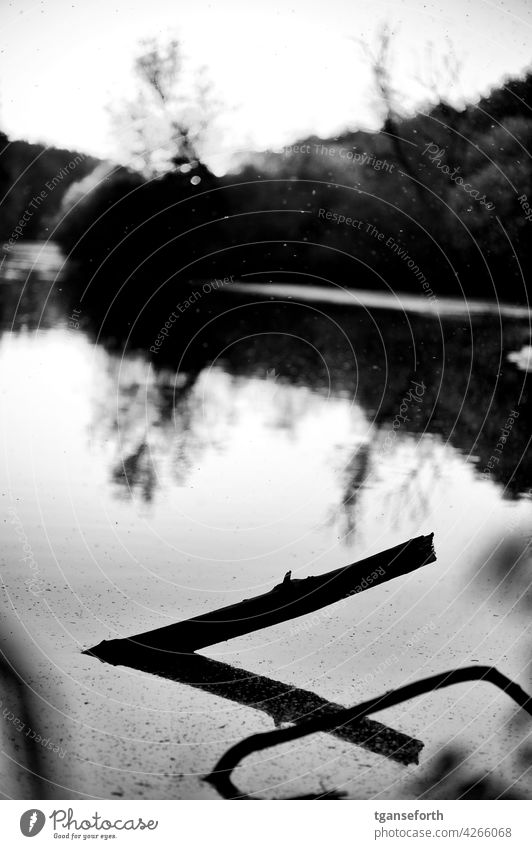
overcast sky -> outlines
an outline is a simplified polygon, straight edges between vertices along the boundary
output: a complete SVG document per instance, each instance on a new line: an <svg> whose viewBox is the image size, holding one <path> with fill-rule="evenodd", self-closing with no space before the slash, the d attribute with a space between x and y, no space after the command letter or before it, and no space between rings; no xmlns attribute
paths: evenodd
<svg viewBox="0 0 532 849"><path fill-rule="evenodd" d="M309 133L329 135L345 127L377 127L379 117L367 61L355 41L360 38L372 43L381 24L389 21L395 32L395 80L403 102L408 106L427 95L415 79L427 79L431 64L442 86L445 78L437 71L450 40L462 65L459 84L451 96L472 98L508 75L519 73L531 63L532 4L526 0L504 2L477 0L393 0L387 3L370 0L159 0L40 0L0 0L2 19L0 39L0 127L10 135L78 149L103 156L120 157L120 145L111 133L107 107L132 91L132 60L141 38L178 35L192 66L206 65L219 97L232 109L220 121L211 143L209 160L212 165L226 161L228 150L276 147Z"/></svg>

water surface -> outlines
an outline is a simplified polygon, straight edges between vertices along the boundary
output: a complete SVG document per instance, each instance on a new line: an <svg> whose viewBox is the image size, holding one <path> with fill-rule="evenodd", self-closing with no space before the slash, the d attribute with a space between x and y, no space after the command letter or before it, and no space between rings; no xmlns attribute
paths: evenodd
<svg viewBox="0 0 532 849"><path fill-rule="evenodd" d="M99 337L86 314L73 326L68 274L56 277L63 260L53 247L27 246L3 263L0 296L3 312L0 352L3 541L1 567L4 638L15 646L32 694L33 723L65 753L41 752L55 797L216 798L216 791L202 780L228 746L249 734L275 726L269 713L177 681L129 668L108 666L80 653L104 639L135 634L269 590L290 568L294 578L321 573L433 530L438 562L308 617L209 648L204 656L347 706L420 677L470 663L492 664L532 691L529 540L531 533L528 372L521 353L531 342L526 314L424 314L420 308L404 312L377 305L306 303L287 290L268 293L217 292L213 322L200 330L185 352L186 315L155 358L145 346ZM379 721L424 743L419 764L406 765L331 735L318 735L249 759L235 777L244 791L282 798L337 788L356 798L531 795L530 723L502 693L478 682L430 695L378 715ZM2 763L1 784L5 795L30 794L20 730L7 722L8 756ZM496 465L488 466L509 416L514 419Z"/></svg>

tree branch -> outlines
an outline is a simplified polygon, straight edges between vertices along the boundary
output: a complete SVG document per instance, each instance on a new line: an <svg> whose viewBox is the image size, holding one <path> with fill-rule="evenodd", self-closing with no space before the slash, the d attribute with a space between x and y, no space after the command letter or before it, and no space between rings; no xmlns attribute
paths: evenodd
<svg viewBox="0 0 532 849"><path fill-rule="evenodd" d="M413 571L436 560L433 545L433 534L418 537L365 559L322 575L299 579L291 579L291 572L286 573L284 580L269 592L202 615L125 639L105 641L86 652L113 663L119 663L122 657L128 658L134 649L188 654L205 647L218 643L308 614L348 597Z"/></svg>
<svg viewBox="0 0 532 849"><path fill-rule="evenodd" d="M287 728L253 735L243 740L228 750L217 763L213 771L205 780L214 786L227 799L252 799L253 797L241 793L231 780L231 774L244 758L253 753L281 744L293 741L313 733L324 731L328 732L342 724L360 721L371 714L394 706L423 694L468 681L481 680L491 683L505 692L532 717L532 698L517 684L493 667L483 666L470 666L462 669L452 670L421 680L387 692L382 695L338 712L334 717L316 717Z"/></svg>

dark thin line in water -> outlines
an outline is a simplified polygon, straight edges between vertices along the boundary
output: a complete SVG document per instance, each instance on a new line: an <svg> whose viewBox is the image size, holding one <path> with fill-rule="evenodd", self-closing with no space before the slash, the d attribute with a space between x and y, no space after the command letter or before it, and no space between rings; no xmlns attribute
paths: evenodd
<svg viewBox="0 0 532 849"><path fill-rule="evenodd" d="M377 697L338 712L334 717L318 717L303 721L292 727L252 735L230 748L217 763L213 771L204 779L217 789L219 793L227 799L251 799L260 798L241 793L231 779L231 774L244 758L253 753L281 744L289 742L320 731L330 731L344 723L361 721L371 714L394 706L418 696L450 686L470 681L481 680L491 683L505 692L532 717L532 698L517 684L493 667L485 666L470 666L462 669L450 670L387 692Z"/></svg>

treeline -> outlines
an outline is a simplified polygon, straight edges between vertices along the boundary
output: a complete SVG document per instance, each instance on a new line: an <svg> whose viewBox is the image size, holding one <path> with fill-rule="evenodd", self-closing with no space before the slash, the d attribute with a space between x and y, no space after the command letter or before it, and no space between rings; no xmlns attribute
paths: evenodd
<svg viewBox="0 0 532 849"><path fill-rule="evenodd" d="M99 160L79 152L34 144L19 140L12 141L0 131L0 247L7 251L20 240L46 238L52 223L56 221L67 191L71 185L93 171Z"/></svg>
<svg viewBox="0 0 532 849"><path fill-rule="evenodd" d="M532 74L513 81L460 111L442 102L428 112L403 121L389 120L378 134L355 132L331 139L308 138L281 153L264 155L259 164L250 162L237 178L252 183L246 193L247 209L301 209L305 214L281 215L274 224L297 244L277 253L282 262L291 253L296 261L289 270L322 276L343 284L407 290L425 295L430 287L439 296L460 294L462 289L470 296L522 301L528 299L524 283L530 271L530 254L532 175ZM416 267L431 285L424 289Z"/></svg>
<svg viewBox="0 0 532 849"><path fill-rule="evenodd" d="M332 139L306 138L286 150L249 156L234 173L216 178L203 163L177 160L173 171L151 179L122 167L106 174L72 210L60 209L65 218L57 233L64 247L91 269L93 304L105 309L120 290L114 308L136 318L150 297L174 292L188 280L231 275L244 279L315 283L411 292L434 298L461 295L519 302L527 300L526 281L530 272L531 195L532 74L513 80L460 111L445 103L405 120L390 115L379 133L349 132Z"/></svg>

